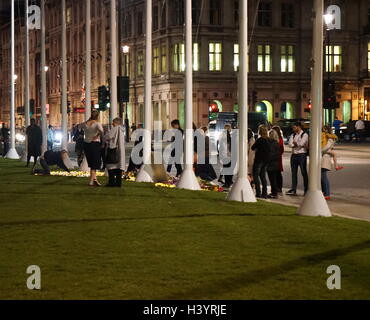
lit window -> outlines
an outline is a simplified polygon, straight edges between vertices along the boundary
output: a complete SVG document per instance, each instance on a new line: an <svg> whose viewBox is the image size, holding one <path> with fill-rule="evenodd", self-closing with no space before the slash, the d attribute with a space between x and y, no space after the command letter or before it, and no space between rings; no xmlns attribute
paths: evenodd
<svg viewBox="0 0 370 320"><path fill-rule="evenodd" d="M233 63L234 67L234 71L239 71L239 66L240 62L239 55L239 44L234 44L234 58Z"/></svg>
<svg viewBox="0 0 370 320"><path fill-rule="evenodd" d="M199 71L200 59L199 43L193 43L193 71Z"/></svg>
<svg viewBox="0 0 370 320"><path fill-rule="evenodd" d="M258 72L270 72L272 71L271 60L271 46L269 45L258 45Z"/></svg>
<svg viewBox="0 0 370 320"><path fill-rule="evenodd" d="M294 51L294 47L289 45L290 46L281 46L281 72L295 72L295 62Z"/></svg>
<svg viewBox="0 0 370 320"><path fill-rule="evenodd" d="M370 72L370 41L368 44L368 69Z"/></svg>
<svg viewBox="0 0 370 320"><path fill-rule="evenodd" d="M155 47L153 50L153 74L156 75L160 74L160 60L159 51L159 47Z"/></svg>
<svg viewBox="0 0 370 320"><path fill-rule="evenodd" d="M342 47L340 46L326 46L326 72L341 72L342 70Z"/></svg>
<svg viewBox="0 0 370 320"><path fill-rule="evenodd" d="M185 56L185 46L183 43L179 43L174 45L173 54L173 70L176 72L184 72L185 70L186 65ZM200 58L199 43L193 43L193 70L195 71L199 71L200 62Z"/></svg>
<svg viewBox="0 0 370 320"><path fill-rule="evenodd" d="M167 48L164 44L161 48L161 63L162 73L166 73L167 71Z"/></svg>
<svg viewBox="0 0 370 320"><path fill-rule="evenodd" d="M72 22L72 8L70 7L68 7L66 13L66 23L69 24Z"/></svg>
<svg viewBox="0 0 370 320"><path fill-rule="evenodd" d="M143 75L144 71L144 59L143 52L139 52L137 58L137 72L139 76L142 75Z"/></svg>
<svg viewBox="0 0 370 320"><path fill-rule="evenodd" d="M177 43L179 44L175 44L173 50L173 70L176 72L184 72L185 70L185 47L183 43Z"/></svg>
<svg viewBox="0 0 370 320"><path fill-rule="evenodd" d="M222 69L222 44L220 43L209 43L209 71L221 71Z"/></svg>

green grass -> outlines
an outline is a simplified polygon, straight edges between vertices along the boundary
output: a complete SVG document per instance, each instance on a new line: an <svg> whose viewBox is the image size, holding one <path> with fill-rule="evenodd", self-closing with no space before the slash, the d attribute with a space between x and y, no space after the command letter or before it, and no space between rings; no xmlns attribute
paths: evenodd
<svg viewBox="0 0 370 320"><path fill-rule="evenodd" d="M254 204L244 204L224 201L225 194L156 188L148 184L125 183L122 190L102 188L88 188L86 179L59 177L36 177L31 175L21 162L7 161L0 159L0 299L353 299L368 299L370 295L370 223L334 218L311 218L295 216L295 208L261 202ZM26 268L30 265L39 265L42 271L42 291L29 291L26 287ZM331 291L326 288L326 268L331 265L340 265L342 272L342 290Z"/></svg>

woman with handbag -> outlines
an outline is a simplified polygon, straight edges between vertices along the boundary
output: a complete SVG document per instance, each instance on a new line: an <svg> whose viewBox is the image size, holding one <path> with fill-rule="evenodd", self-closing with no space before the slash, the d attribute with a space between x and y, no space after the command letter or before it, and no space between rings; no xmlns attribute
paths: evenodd
<svg viewBox="0 0 370 320"><path fill-rule="evenodd" d="M85 135L84 142L84 151L90 170L90 181L89 186L96 187L102 186L97 179L96 175L96 171L101 169L101 140L104 132L101 124L97 121L99 116L99 112L93 111L89 120L78 127L84 131Z"/></svg>
<svg viewBox="0 0 370 320"><path fill-rule="evenodd" d="M113 120L113 126L107 134L106 139L107 144L106 163L106 167L108 171L109 177L109 182L106 187L122 187L122 173L125 169L125 130L122 124L122 119L118 118Z"/></svg>

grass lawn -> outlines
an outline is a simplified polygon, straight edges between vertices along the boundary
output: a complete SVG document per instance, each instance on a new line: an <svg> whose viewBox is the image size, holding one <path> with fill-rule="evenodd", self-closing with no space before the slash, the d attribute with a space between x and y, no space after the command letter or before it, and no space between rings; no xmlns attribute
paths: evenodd
<svg viewBox="0 0 370 320"><path fill-rule="evenodd" d="M192 192L170 189L156 188L149 184L126 183L122 189L87 188L87 179L60 177L32 177L23 162L0 160L0 299L322 299L370 299L370 223L336 218L312 218L295 216L295 208L261 202L253 204L225 202L225 194L206 192ZM26 287L26 268L31 265L39 265L42 272L42 291L29 291ZM339 265L342 272L342 290L331 291L326 288L326 268L331 265Z"/></svg>

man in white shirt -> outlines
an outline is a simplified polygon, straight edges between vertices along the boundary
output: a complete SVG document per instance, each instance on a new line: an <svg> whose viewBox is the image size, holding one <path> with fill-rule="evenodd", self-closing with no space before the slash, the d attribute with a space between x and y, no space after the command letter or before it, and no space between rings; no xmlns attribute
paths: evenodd
<svg viewBox="0 0 370 320"><path fill-rule="evenodd" d="M355 125L356 133L356 142L358 143L362 142L364 135L365 128L365 124L361 117L360 117L358 121L357 121Z"/></svg>
<svg viewBox="0 0 370 320"><path fill-rule="evenodd" d="M301 123L295 123L293 126L293 130L294 134L290 138L289 145L292 149L291 163L292 181L292 188L286 193L287 195L296 196L298 181L298 168L300 168L301 172L304 182L304 190L306 194L308 187L307 159L308 153L309 138L308 134L303 131Z"/></svg>

